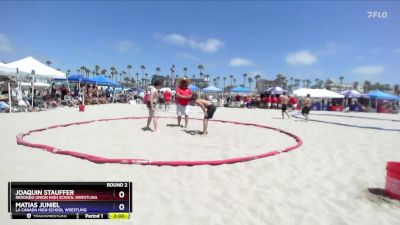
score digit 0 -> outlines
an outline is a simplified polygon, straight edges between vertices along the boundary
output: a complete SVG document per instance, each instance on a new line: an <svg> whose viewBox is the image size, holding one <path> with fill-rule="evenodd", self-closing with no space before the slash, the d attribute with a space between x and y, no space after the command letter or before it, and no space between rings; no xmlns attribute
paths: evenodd
<svg viewBox="0 0 400 225"><path fill-rule="evenodd" d="M125 195L124 191L120 191L119 194L119 196L121 199L124 198Z"/></svg>

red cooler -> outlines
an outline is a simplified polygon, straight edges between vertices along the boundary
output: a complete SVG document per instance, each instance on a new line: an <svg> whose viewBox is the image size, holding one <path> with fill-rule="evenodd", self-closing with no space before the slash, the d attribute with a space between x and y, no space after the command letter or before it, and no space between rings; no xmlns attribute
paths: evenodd
<svg viewBox="0 0 400 225"><path fill-rule="evenodd" d="M400 162L388 162L387 165L387 171L386 182L385 191L388 196L395 199L400 200Z"/></svg>
<svg viewBox="0 0 400 225"><path fill-rule="evenodd" d="M79 104L79 112L84 112L85 110L85 105L81 104L80 106Z"/></svg>

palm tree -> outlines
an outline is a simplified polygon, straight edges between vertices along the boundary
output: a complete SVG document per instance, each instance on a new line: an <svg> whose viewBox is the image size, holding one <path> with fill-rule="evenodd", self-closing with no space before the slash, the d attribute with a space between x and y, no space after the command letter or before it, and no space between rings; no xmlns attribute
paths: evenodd
<svg viewBox="0 0 400 225"><path fill-rule="evenodd" d="M356 82L353 82L353 89L356 90L358 89L359 82L358 81L354 81Z"/></svg>
<svg viewBox="0 0 400 225"><path fill-rule="evenodd" d="M311 83L311 80L307 79L306 80L306 86L308 89Z"/></svg>
<svg viewBox="0 0 400 225"><path fill-rule="evenodd" d="M115 70L114 72L115 78L115 82L118 82L118 74L119 74L118 70Z"/></svg>
<svg viewBox="0 0 400 225"><path fill-rule="evenodd" d="M392 89L390 84L385 84L384 87L384 91L391 91Z"/></svg>
<svg viewBox="0 0 400 225"><path fill-rule="evenodd" d="M129 64L127 65L128 73L128 77L130 80L130 70L133 68L131 64Z"/></svg>
<svg viewBox="0 0 400 225"><path fill-rule="evenodd" d="M258 80L262 77L258 74L253 78L255 78L256 86L255 84L255 88L257 91L257 86Z"/></svg>
<svg viewBox="0 0 400 225"><path fill-rule="evenodd" d="M277 73L276 78L274 81L274 85L277 85L283 88L287 88L285 86L287 85L287 81L285 76L282 74L278 74Z"/></svg>
<svg viewBox="0 0 400 225"><path fill-rule="evenodd" d="M295 83L296 88L298 89L300 85L300 81L302 80L296 78L294 81Z"/></svg>
<svg viewBox="0 0 400 225"><path fill-rule="evenodd" d="M206 82L207 81L209 87L210 78L210 75L208 74L205 75Z"/></svg>
<svg viewBox="0 0 400 225"><path fill-rule="evenodd" d="M136 84L137 88L139 84L139 78L138 80L139 74L140 73L136 73Z"/></svg>
<svg viewBox="0 0 400 225"><path fill-rule="evenodd" d="M185 67L183 69L185 76L186 76L187 71L188 69L189 68Z"/></svg>
<svg viewBox="0 0 400 225"><path fill-rule="evenodd" d="M314 80L315 84L314 86L317 88L320 88L318 86L320 79L317 78Z"/></svg>
<svg viewBox="0 0 400 225"><path fill-rule="evenodd" d="M246 77L249 75L246 73L243 74L244 80L243 79L244 83L243 81L243 87L245 87Z"/></svg>
<svg viewBox="0 0 400 225"><path fill-rule="evenodd" d="M290 78L290 86L293 91L293 83L294 77L290 77L289 80Z"/></svg>
<svg viewBox="0 0 400 225"><path fill-rule="evenodd" d="M158 77L161 70L161 68L160 67L156 67L156 68L157 73Z"/></svg>
<svg viewBox="0 0 400 225"><path fill-rule="evenodd" d="M122 75L125 76L126 79L126 74L128 74L124 71L122 71ZM122 77L120 79L120 83L122 80L121 79ZM129 77L128 78L129 80Z"/></svg>
<svg viewBox="0 0 400 225"><path fill-rule="evenodd" d="M364 92L368 92L369 91L371 86L371 82L367 80L364 82Z"/></svg>
<svg viewBox="0 0 400 225"><path fill-rule="evenodd" d="M76 69L76 70L78 74L79 75L81 71L80 69Z"/></svg>
<svg viewBox="0 0 400 225"><path fill-rule="evenodd" d="M319 80L318 84L318 88L320 88L321 89L324 84L324 81L323 80Z"/></svg>
<svg viewBox="0 0 400 225"><path fill-rule="evenodd" d="M372 89L376 89L381 90L381 86L380 82L377 82L373 85L371 86L375 87Z"/></svg>
<svg viewBox="0 0 400 225"><path fill-rule="evenodd" d="M253 78L252 77L248 77L249 88L251 91L251 83L253 82Z"/></svg>
<svg viewBox="0 0 400 225"><path fill-rule="evenodd" d="M200 73L201 75L204 69L204 66L201 64L199 65L198 66L199 71L200 69Z"/></svg>
<svg viewBox="0 0 400 225"><path fill-rule="evenodd" d="M232 84L234 76L232 75L229 76L231 81L231 87L232 85Z"/></svg>
<svg viewBox="0 0 400 225"><path fill-rule="evenodd" d="M147 83L148 79L147 81L148 73L145 73L145 87L147 87Z"/></svg>
<svg viewBox="0 0 400 225"><path fill-rule="evenodd" d="M126 85L128 85L130 81L129 77L124 77L125 86Z"/></svg>
<svg viewBox="0 0 400 225"><path fill-rule="evenodd" d="M72 71L68 69L66 72L67 77L70 73Z"/></svg>
<svg viewBox="0 0 400 225"><path fill-rule="evenodd" d="M95 71L96 75L99 75L100 66L99 65L95 65Z"/></svg>
<svg viewBox="0 0 400 225"><path fill-rule="evenodd" d="M108 71L106 69L102 69L104 70L101 70L101 74L104 75L106 75Z"/></svg>
<svg viewBox="0 0 400 225"><path fill-rule="evenodd" d="M234 77L233 81L233 85L234 87L236 83L236 79Z"/></svg>
<svg viewBox="0 0 400 225"><path fill-rule="evenodd" d="M46 61L47 66L51 67L49 66L53 63L49 60Z"/></svg>
<svg viewBox="0 0 400 225"><path fill-rule="evenodd" d="M132 87L134 83L135 84L136 84L135 80L132 76L130 79L130 83Z"/></svg>
<svg viewBox="0 0 400 225"><path fill-rule="evenodd" d="M223 79L223 93L225 90L225 84L227 77L224 76Z"/></svg>
<svg viewBox="0 0 400 225"><path fill-rule="evenodd" d="M344 78L345 77L341 76L339 77L340 83L340 91L342 91L342 85Z"/></svg>
<svg viewBox="0 0 400 225"><path fill-rule="evenodd" d="M142 71L142 82L143 80L146 67L144 65L140 65L142 66L140 67Z"/></svg>
<svg viewBox="0 0 400 225"><path fill-rule="evenodd" d="M86 67L85 66L81 66L80 69L82 73L82 75L86 75L85 74Z"/></svg>
<svg viewBox="0 0 400 225"><path fill-rule="evenodd" d="M394 92L397 96L398 95L400 94L399 84L395 84L397 85L394 85Z"/></svg>
<svg viewBox="0 0 400 225"><path fill-rule="evenodd" d="M113 80L114 79L114 75L116 70L115 67L110 67L111 72L111 76Z"/></svg>
<svg viewBox="0 0 400 225"><path fill-rule="evenodd" d="M328 78L325 83L325 86L327 90L331 90L331 89L333 82L332 80Z"/></svg>
<svg viewBox="0 0 400 225"><path fill-rule="evenodd" d="M89 77L91 72L90 70L86 68L85 73L86 71L86 76Z"/></svg>
<svg viewBox="0 0 400 225"><path fill-rule="evenodd" d="M219 89L219 84L220 78L218 75L216 79L217 79L217 86Z"/></svg>
<svg viewBox="0 0 400 225"><path fill-rule="evenodd" d="M214 85L215 86L217 86L217 79L215 78L213 79Z"/></svg>

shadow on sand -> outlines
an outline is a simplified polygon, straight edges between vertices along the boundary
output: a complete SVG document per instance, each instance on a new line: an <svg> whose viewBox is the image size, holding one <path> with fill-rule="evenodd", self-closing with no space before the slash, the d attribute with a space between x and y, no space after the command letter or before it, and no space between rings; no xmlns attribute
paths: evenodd
<svg viewBox="0 0 400 225"><path fill-rule="evenodd" d="M198 130L182 130L186 133L192 135L201 135L204 133L202 131Z"/></svg>
<svg viewBox="0 0 400 225"><path fill-rule="evenodd" d="M367 199L371 201L372 202L379 204L389 204L395 207L400 207L400 200L399 200L389 197L385 190L386 189L378 188L368 188L368 192Z"/></svg>
<svg viewBox="0 0 400 225"><path fill-rule="evenodd" d="M172 124L168 124L165 126L170 127L184 127L182 125Z"/></svg>
<svg viewBox="0 0 400 225"><path fill-rule="evenodd" d="M144 130L142 131L152 131L150 132L154 131L150 128L144 127L140 129Z"/></svg>

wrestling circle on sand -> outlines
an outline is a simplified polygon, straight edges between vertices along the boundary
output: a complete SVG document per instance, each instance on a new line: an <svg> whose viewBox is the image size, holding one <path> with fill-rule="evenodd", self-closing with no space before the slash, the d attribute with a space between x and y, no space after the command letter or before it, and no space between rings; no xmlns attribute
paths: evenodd
<svg viewBox="0 0 400 225"><path fill-rule="evenodd" d="M336 125L350 127L360 128L365 129L369 129L387 131L395 131L400 132L400 129L390 128L385 128L373 126L357 125L329 121L314 119L309 119L309 121L311 121L323 123ZM347 115L324 114L311 114L311 116L315 115L316 116L325 116L330 117L328 116L347 118L366 119L370 120L387 121L396 122L400 122L400 120L390 119L379 118L371 117L363 117ZM303 119L302 115L300 113L291 114L294 118Z"/></svg>
<svg viewBox="0 0 400 225"><path fill-rule="evenodd" d="M43 144L28 142L23 138L33 133L36 133L51 129L66 127L76 125L88 124L96 122L102 122L120 120L130 120L147 119L147 117L124 117L122 118L104 119L94 120L51 126L33 130L23 133L17 135L17 144L40 149L56 154L67 155L83 159L96 163L108 163L131 164L163 166L186 166L209 165L214 165L229 164L248 161L273 156L282 153L288 152L298 148L303 144L303 141L296 135L281 129L258 124L219 120L210 120L210 122L228 123L237 125L248 126L252 126L260 128L273 130L284 134L294 139L296 143L293 145L279 150L275 150L260 154L240 157L217 160L187 161L162 161L134 158L106 158L82 153L75 151L58 149L59 148ZM161 117L159 118L171 119L176 117ZM190 120L202 120L193 118Z"/></svg>

